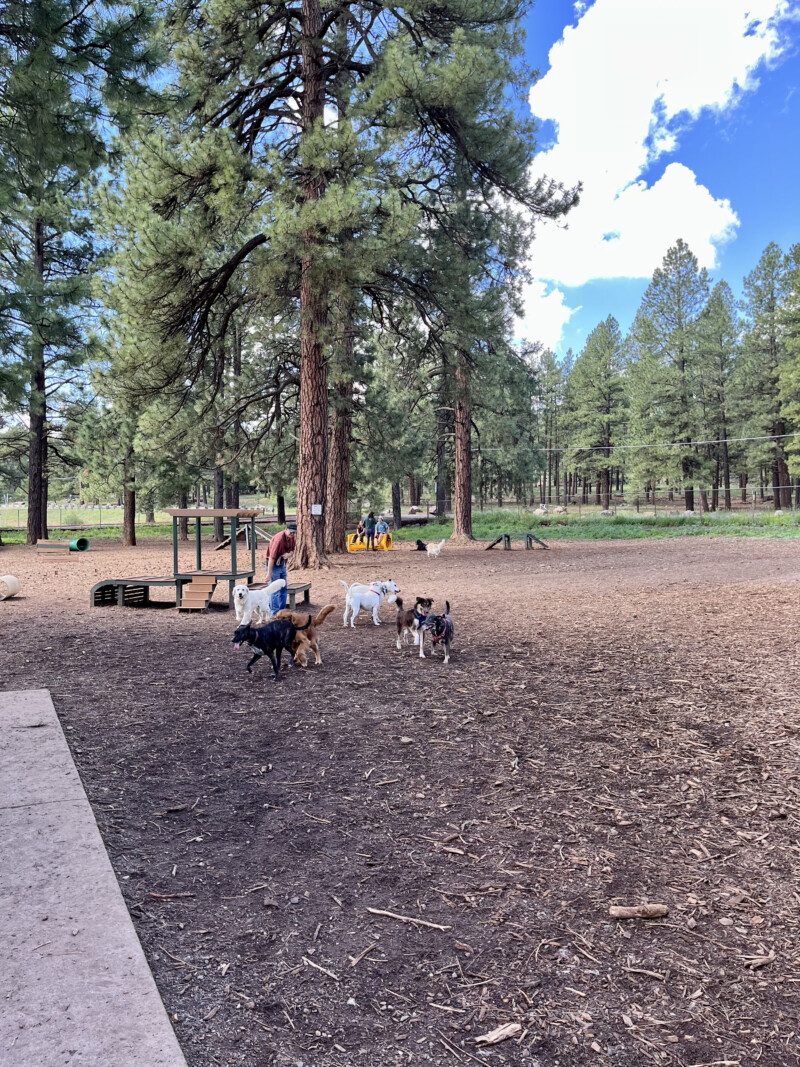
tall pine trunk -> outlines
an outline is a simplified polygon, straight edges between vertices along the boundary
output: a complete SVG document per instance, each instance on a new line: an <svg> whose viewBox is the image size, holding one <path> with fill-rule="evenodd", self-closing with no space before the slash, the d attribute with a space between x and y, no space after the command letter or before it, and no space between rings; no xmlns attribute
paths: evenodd
<svg viewBox="0 0 800 1067"><path fill-rule="evenodd" d="M224 509L225 505L224 492L224 469L221 455L217 452L216 461L216 465L214 469L214 481L213 508L216 510ZM224 519L221 517L214 517L214 539L219 543L225 538L225 530Z"/></svg>
<svg viewBox="0 0 800 1067"><path fill-rule="evenodd" d="M188 517L182 515L178 521L179 540L185 542L189 540L188 531ZM178 495L178 509L188 509L188 492L183 488Z"/></svg>
<svg viewBox="0 0 800 1067"><path fill-rule="evenodd" d="M724 490L724 504L725 510L730 511L732 508L731 483L729 456L727 437L727 429L724 421L723 421L721 433L721 452L722 478Z"/></svg>
<svg viewBox="0 0 800 1067"><path fill-rule="evenodd" d="M32 333L31 344L29 418L28 516L26 542L34 545L38 539L46 537L46 523L42 523L43 495L45 472L46 405L45 351L41 322L37 322ZM44 232L42 220L36 219L34 225L34 271L36 280L41 290L44 284Z"/></svg>
<svg viewBox="0 0 800 1067"><path fill-rule="evenodd" d="M328 405L327 388L327 366L320 335L327 322L327 293L322 281L323 267L320 262L319 235L314 225L303 230L300 293L300 344L299 449L297 497L297 534L293 565L301 567L318 567L325 563L325 523L323 514L312 514L312 505L323 505L326 501ZM304 139L323 120L325 100L324 59L321 46L322 18L320 0L302 0L302 77L304 86L301 117ZM309 165L300 176L302 202L306 205L314 205L324 194L324 176Z"/></svg>
<svg viewBox="0 0 800 1067"><path fill-rule="evenodd" d="M127 446L123 464L123 547L134 547L136 543L135 515L136 511L135 469L133 445L129 442Z"/></svg>
<svg viewBox="0 0 800 1067"><path fill-rule="evenodd" d="M399 482L392 482L392 499L393 527L396 531L401 529L402 525L402 513L401 488Z"/></svg>
<svg viewBox="0 0 800 1067"><path fill-rule="evenodd" d="M286 521L286 515L285 496L281 491L276 494L277 512L277 520L279 525L285 525Z"/></svg>
<svg viewBox="0 0 800 1067"><path fill-rule="evenodd" d="M437 413L436 473L436 514L440 521L444 520L446 514L447 478L446 455L446 444L445 439L448 427L448 411L444 404L444 383L446 379L446 370L443 366L442 373L442 385Z"/></svg>
<svg viewBox="0 0 800 1067"><path fill-rule="evenodd" d="M456 393L454 426L455 462L454 509L454 527L452 536L453 540L473 540L471 517L472 496L471 445L471 407L470 372L467 353L462 350L459 354L459 359L456 371Z"/></svg>
<svg viewBox="0 0 800 1067"><path fill-rule="evenodd" d="M341 353L341 364L338 377L334 387L336 399L331 417L330 446L328 461L325 515L325 553L344 553L347 547L347 504L350 476L352 421L352 400L353 388L352 371L354 344L353 301L352 292L341 293L337 302L342 324Z"/></svg>

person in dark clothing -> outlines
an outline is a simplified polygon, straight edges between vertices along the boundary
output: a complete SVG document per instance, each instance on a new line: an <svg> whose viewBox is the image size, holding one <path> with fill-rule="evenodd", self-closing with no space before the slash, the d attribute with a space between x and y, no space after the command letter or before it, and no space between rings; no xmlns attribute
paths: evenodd
<svg viewBox="0 0 800 1067"><path fill-rule="evenodd" d="M377 551L375 544L375 532L377 524L377 521L374 515L374 512L370 511L365 521L366 541L366 550L370 551L370 544L372 547L372 551Z"/></svg>

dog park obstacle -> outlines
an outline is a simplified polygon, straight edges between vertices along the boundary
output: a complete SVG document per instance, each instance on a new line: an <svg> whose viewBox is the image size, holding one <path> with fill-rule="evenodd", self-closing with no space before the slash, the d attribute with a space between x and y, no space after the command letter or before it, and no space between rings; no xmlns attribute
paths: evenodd
<svg viewBox="0 0 800 1067"><path fill-rule="evenodd" d="M199 574L194 576L182 590L180 604L181 610L205 610L208 606L213 595L217 582L216 576L212 574Z"/></svg>
<svg viewBox="0 0 800 1067"><path fill-rule="evenodd" d="M229 587L228 606L233 607L233 589L238 584L251 584L256 570L256 550L255 519L260 511L241 509L166 509L173 523L173 576L138 576L130 578L110 578L97 583L90 592L90 605L94 607L115 604L121 606L147 606L150 602L149 590L154 587L176 586L176 606L178 610L202 611L207 608L218 582L227 581ZM208 517L228 520L231 526L230 545L230 567L221 566L208 569L203 569L201 531L201 520ZM178 522L179 518L195 518L195 569L181 570L179 562ZM249 546L250 566L245 569L239 567L237 545L240 520L248 522L250 529ZM184 588L191 585L193 589L191 595L187 589L187 597L184 605Z"/></svg>
<svg viewBox="0 0 800 1067"><path fill-rule="evenodd" d="M18 594L21 588L19 580L14 575L0 575L0 601L10 599Z"/></svg>
<svg viewBox="0 0 800 1067"><path fill-rule="evenodd" d="M287 585L286 589L289 607L292 611L296 610L296 599L302 592L302 604L310 604L310 595L311 583L297 583L292 585ZM267 583L252 583L249 588L255 591L266 588Z"/></svg>
<svg viewBox="0 0 800 1067"><path fill-rule="evenodd" d="M366 550L366 535L361 536L356 533L347 534L347 552L356 552ZM392 534L390 533L380 535L375 541L375 549L382 551L387 551L392 550L393 546Z"/></svg>
<svg viewBox="0 0 800 1067"><path fill-rule="evenodd" d="M45 556L68 557L71 552L84 552L89 550L89 540L84 537L81 537L70 540L53 540L49 539L41 540L37 540L36 547L37 554Z"/></svg>
<svg viewBox="0 0 800 1067"><path fill-rule="evenodd" d="M237 531L237 539L244 539L246 547L249 549L251 544L250 527L251 526L247 525ZM257 525L253 527L256 537L261 539L268 545L272 539L273 534L267 534L260 530ZM216 546L215 551L220 551L229 546L232 538L228 536Z"/></svg>
<svg viewBox="0 0 800 1067"><path fill-rule="evenodd" d="M504 550L511 550L511 542L512 538L510 533L503 533L486 546L486 550L492 549L502 541ZM524 536L526 549L533 549L534 543L545 549L550 548L545 542L532 533L526 533Z"/></svg>

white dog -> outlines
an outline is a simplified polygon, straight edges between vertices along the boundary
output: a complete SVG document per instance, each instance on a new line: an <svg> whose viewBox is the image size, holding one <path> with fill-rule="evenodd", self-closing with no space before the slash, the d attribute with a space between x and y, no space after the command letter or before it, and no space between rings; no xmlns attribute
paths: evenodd
<svg viewBox="0 0 800 1067"><path fill-rule="evenodd" d="M445 543L445 539L443 539L437 544L428 544L426 547L426 551L429 556L438 557L440 556L442 549Z"/></svg>
<svg viewBox="0 0 800 1067"><path fill-rule="evenodd" d="M277 579L262 589L254 590L243 584L235 585L233 592L233 600L237 624L250 624L255 618L255 625L264 625L270 620L270 598L272 594L280 590L286 583L284 579Z"/></svg>
<svg viewBox="0 0 800 1067"><path fill-rule="evenodd" d="M362 606L366 609L372 609L373 621L376 626L381 624L378 615L379 606L388 595L390 604L394 601L396 593L400 592L399 587L391 580L373 582L369 585L354 583L348 587L347 583L340 579L347 590L343 626L348 626L348 614L350 614L350 627L355 629L355 619L358 615Z"/></svg>

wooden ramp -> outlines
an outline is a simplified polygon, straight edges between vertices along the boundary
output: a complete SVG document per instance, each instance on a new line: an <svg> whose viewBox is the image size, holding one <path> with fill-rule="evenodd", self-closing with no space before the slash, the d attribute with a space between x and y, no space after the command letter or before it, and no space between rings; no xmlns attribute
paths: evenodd
<svg viewBox="0 0 800 1067"><path fill-rule="evenodd" d="M3 975L3 1009L0 1013L0 1062L9 1067L187 1067L131 921L92 812L47 689L28 692L0 692L0 906L0 971Z"/></svg>

